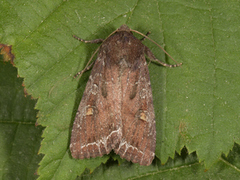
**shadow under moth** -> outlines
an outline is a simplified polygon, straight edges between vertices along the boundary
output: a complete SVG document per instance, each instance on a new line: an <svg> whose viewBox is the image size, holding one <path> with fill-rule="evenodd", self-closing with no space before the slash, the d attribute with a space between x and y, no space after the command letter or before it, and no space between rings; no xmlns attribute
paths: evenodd
<svg viewBox="0 0 240 180"><path fill-rule="evenodd" d="M133 36L132 32L136 32L149 39L148 37L137 31L131 29L126 25L122 25L121 27L109 35L105 40L101 39L86 41L75 36L74 37L79 40L86 43L102 43L100 47L94 53L89 62L99 49L97 57L95 61L75 118L72 130L70 146L71 154L73 158L81 159L106 155L112 150L122 158L132 162L147 166L151 164L155 156L156 138L155 118L148 66L145 57L145 53L152 61L156 61L164 66L173 67L179 66L182 64L170 65L162 62L155 58L149 48L142 44L142 41ZM75 76L77 76L89 69L93 65L88 63L86 67Z"/></svg>

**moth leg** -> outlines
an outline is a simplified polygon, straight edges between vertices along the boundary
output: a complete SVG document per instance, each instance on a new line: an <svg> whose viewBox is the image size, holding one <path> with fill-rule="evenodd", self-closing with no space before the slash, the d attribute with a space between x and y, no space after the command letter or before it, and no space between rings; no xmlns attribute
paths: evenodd
<svg viewBox="0 0 240 180"><path fill-rule="evenodd" d="M140 41L144 41L146 37L144 37L140 39ZM147 36L152 32L147 32L145 36Z"/></svg>
<svg viewBox="0 0 240 180"><path fill-rule="evenodd" d="M74 38L82 42L87 43L101 43L105 40L103 39L99 39L89 40L85 40L74 35L73 36Z"/></svg>
<svg viewBox="0 0 240 180"><path fill-rule="evenodd" d="M182 63L180 63L173 65L168 64L161 61L157 59L154 55L150 50L149 48L145 46L145 54L149 57L151 61L153 61L157 62L163 66L170 67L177 67L182 65Z"/></svg>
<svg viewBox="0 0 240 180"><path fill-rule="evenodd" d="M89 64L92 60L94 56L97 52L99 50L99 46L98 48L91 57L84 69L80 71L76 74L75 74L74 78L77 78L75 77L79 76L79 79L83 73L87 71L91 68L95 61L93 62L89 65ZM82 42L87 43L101 43L105 40L103 39L87 40L82 39L74 35L73 36L74 38Z"/></svg>
<svg viewBox="0 0 240 180"><path fill-rule="evenodd" d="M95 61L93 62L88 66L87 66L82 70L75 74L74 77L75 78L80 75L80 76L85 72L89 70L93 65Z"/></svg>

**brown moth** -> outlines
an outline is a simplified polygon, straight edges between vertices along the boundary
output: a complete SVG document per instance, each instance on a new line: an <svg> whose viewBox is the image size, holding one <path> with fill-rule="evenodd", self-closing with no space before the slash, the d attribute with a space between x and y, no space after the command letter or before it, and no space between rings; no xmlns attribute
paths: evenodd
<svg viewBox="0 0 240 180"><path fill-rule="evenodd" d="M141 41L134 37L131 31L138 32L130 29L127 25L123 25L111 34L106 40L99 39L91 41L86 41L75 36L74 37L79 40L85 42L96 43L103 42L99 48L99 52L88 81L74 121L71 138L70 149L73 158L81 159L106 155L112 150L121 157L133 162L142 165L150 165L155 156L156 136L155 118L148 66L145 58L145 54L151 59L158 62L164 66L175 67L182 64L170 65L157 60L149 48L143 45ZM90 65L77 74L78 75L90 68Z"/></svg>

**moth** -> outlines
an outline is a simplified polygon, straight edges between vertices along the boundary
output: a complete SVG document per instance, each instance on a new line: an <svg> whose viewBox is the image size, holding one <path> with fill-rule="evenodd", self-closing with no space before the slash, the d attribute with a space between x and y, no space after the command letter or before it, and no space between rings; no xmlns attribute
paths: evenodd
<svg viewBox="0 0 240 180"><path fill-rule="evenodd" d="M153 54L148 47L142 44L142 41L133 36L132 32L136 32L144 36L142 33L131 29L126 25L122 25L121 27L112 33L105 40L101 39L90 41L86 41L75 36L74 37L82 42L91 43L102 43L99 48L99 51L93 67L76 115L72 130L70 146L71 154L73 158L80 159L101 156L105 154L109 154L112 150L122 158L132 162L147 166L151 164L155 156L156 138L156 134L155 119L152 94L148 66L145 58L145 54L152 60L156 61L164 66L176 67L182 64L170 65L159 61ZM84 70L79 72L76 76L82 73L92 67L87 65Z"/></svg>

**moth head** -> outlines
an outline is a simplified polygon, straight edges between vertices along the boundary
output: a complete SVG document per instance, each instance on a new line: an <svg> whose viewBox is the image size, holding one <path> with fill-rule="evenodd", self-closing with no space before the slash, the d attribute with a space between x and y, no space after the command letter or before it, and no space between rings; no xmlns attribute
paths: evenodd
<svg viewBox="0 0 240 180"><path fill-rule="evenodd" d="M122 31L131 32L131 30L127 25L123 24L120 28L119 27L117 31L119 31L117 32Z"/></svg>

